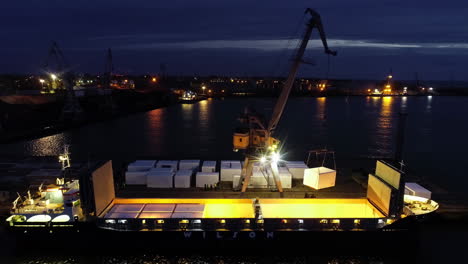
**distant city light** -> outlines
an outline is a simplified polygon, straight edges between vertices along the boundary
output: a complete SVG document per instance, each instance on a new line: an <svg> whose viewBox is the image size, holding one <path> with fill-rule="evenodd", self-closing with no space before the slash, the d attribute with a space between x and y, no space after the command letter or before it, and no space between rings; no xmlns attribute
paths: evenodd
<svg viewBox="0 0 468 264"><path fill-rule="evenodd" d="M51 74L50 76L52 80L56 80L57 78L58 77L54 74Z"/></svg>

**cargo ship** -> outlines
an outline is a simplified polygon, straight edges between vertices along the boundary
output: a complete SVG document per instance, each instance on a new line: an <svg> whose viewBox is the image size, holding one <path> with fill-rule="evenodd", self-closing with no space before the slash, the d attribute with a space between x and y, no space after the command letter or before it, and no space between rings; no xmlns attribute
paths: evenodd
<svg viewBox="0 0 468 264"><path fill-rule="evenodd" d="M37 193L15 200L11 213L7 220L10 229L30 239L29 234L37 233L63 234L62 238L82 239L91 244L119 244L149 246L169 241L182 241L205 240L263 240L315 240L319 237L326 239L342 239L341 234L351 235L353 239L370 234L383 238L399 232L380 232L408 230L412 224L426 218L436 212L439 206L436 202L430 199L430 192L416 184L406 185L405 173L383 160L376 160L375 170L368 174L367 185L365 189L343 185L336 168L312 167L308 162L283 160L281 142L272 136L283 111L312 29L318 26L326 54L337 55L328 48L319 15L311 9L306 9L312 16L288 77L268 123L255 111L247 109L239 118L243 126L235 130L233 137L233 150L243 152L244 160L176 160L154 159L136 160L123 166L110 160L89 165L76 175L70 173L69 154L67 150L59 157L63 173L55 183L48 182L46 188L40 187ZM120 175L124 175L120 181L114 182Z"/></svg>
<svg viewBox="0 0 468 264"><path fill-rule="evenodd" d="M242 195L236 190L243 167L241 161L211 161L189 160L174 161L164 160L137 160L127 166L125 173L126 187L116 193L112 161L108 161L80 175L78 179L71 179L66 182L59 178L53 183L41 185L36 193L28 191L28 195L21 201L19 196L14 202L8 222L12 230L55 230L66 227L78 230L84 224L111 231L155 231L179 231L183 234L194 231L211 232L221 231L238 232L313 231L363 231L390 230L405 218L416 220L423 219L436 211L439 205L430 198L430 192L417 184L404 182L404 173L384 161L377 161L375 172L368 175L368 186L366 191L351 198L344 198L340 195L327 198L304 198L304 194L313 189L318 196L323 188L329 197L334 195L329 190L335 186L336 171L322 167L310 168L303 162L291 162L281 161L278 166L285 191L282 199L264 173L260 164L256 165L249 186L249 191Z"/></svg>

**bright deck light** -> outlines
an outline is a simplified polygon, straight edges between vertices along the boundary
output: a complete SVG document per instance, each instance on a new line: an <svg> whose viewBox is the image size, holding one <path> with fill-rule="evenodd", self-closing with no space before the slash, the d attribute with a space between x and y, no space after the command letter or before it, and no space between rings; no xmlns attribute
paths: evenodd
<svg viewBox="0 0 468 264"><path fill-rule="evenodd" d="M273 162L277 163L280 159L280 154L276 152L274 152L273 154L272 152L271 158Z"/></svg>

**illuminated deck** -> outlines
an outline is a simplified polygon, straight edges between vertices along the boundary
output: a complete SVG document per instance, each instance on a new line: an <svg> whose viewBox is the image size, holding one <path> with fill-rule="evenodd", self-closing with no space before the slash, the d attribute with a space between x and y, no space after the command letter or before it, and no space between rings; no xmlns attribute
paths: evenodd
<svg viewBox="0 0 468 264"><path fill-rule="evenodd" d="M116 198L112 206L101 215L102 218L125 219L132 219L137 218L144 219L159 218L157 219L177 218L186 218L190 219L197 218L216 218L221 219L238 218L242 219L255 217L253 204L253 200L249 199L135 199L128 199ZM263 218L280 218L284 219L297 218L305 219L312 218L380 218L384 217L366 198L360 199L259 199L260 207L262 211Z"/></svg>

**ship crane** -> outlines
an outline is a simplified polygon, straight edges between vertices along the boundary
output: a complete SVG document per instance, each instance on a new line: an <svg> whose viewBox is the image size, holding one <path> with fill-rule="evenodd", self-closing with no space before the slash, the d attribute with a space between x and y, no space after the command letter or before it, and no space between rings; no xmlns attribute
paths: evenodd
<svg viewBox="0 0 468 264"><path fill-rule="evenodd" d="M241 194L245 192L249 183L250 177L252 176L254 163L259 162L263 168L262 170L272 174L277 188L281 195L283 191L280 180L277 163L279 162L281 157L278 151L279 140L271 136L272 135L280 120L292 88L300 64L303 63L303 56L312 32L315 27L318 31L326 54L336 56L336 52L329 49L320 16L315 10L308 8L304 11L312 16L308 22L304 36L293 60L289 74L274 108L271 118L267 123L257 112L248 109L240 118L241 123L248 126L236 130L233 138L234 152L240 149L245 150L245 159L239 183L237 189L241 189Z"/></svg>

